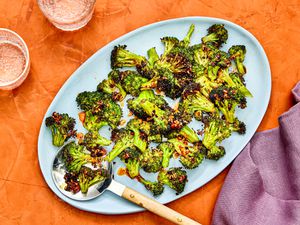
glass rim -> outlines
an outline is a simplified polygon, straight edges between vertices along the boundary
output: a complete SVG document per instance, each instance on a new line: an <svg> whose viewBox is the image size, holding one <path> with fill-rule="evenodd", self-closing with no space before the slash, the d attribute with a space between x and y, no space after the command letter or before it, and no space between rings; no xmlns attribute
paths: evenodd
<svg viewBox="0 0 300 225"><path fill-rule="evenodd" d="M93 11L95 6L96 0L90 0L92 3L92 7L88 10L84 10L85 13L86 11L86 14L82 13L81 15L80 13L79 19L74 20L70 19L64 19L58 20L54 18L45 10L43 8L41 4L42 1L46 1L44 0L37 0L38 5L40 9L46 18L51 22L57 23L60 24L70 24L75 23L82 20L82 18L83 18Z"/></svg>
<svg viewBox="0 0 300 225"><path fill-rule="evenodd" d="M20 35L13 31L7 28L0 28L0 31L3 31L11 34L18 38L21 43L24 45L22 46L18 46L22 51L25 55L25 58L26 62L23 70L17 78L11 81L0 83L0 88L3 87L7 87L16 83L23 78L25 74L29 72L28 69L30 61L30 59L28 47L23 39ZM23 46L24 48L24 49L22 48Z"/></svg>

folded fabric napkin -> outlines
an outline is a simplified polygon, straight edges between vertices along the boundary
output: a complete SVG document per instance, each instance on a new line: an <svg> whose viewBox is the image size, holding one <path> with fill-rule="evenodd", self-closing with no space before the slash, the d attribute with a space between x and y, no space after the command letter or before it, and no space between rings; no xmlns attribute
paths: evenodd
<svg viewBox="0 0 300 225"><path fill-rule="evenodd" d="M296 104L290 110L279 117L279 127L271 130L256 133L249 143L235 160L228 175L227 176L217 201L214 212L212 225L300 225L300 81L292 91Z"/></svg>

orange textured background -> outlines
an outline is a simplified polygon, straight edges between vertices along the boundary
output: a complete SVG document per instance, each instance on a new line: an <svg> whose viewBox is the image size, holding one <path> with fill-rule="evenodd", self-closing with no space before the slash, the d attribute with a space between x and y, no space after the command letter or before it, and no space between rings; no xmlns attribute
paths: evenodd
<svg viewBox="0 0 300 225"><path fill-rule="evenodd" d="M239 24L254 34L262 44L268 56L271 65L272 75L272 97L267 113L259 129L264 130L277 126L277 117L292 105L290 91L299 79L300 49L299 36L300 18L300 0L281 1L277 0L229 0L225 1L209 0L143 0L98 0L93 18L87 26L79 31L71 33L59 31L50 24L42 14L34 0L0 0L0 27L10 28L20 34L28 44L31 58L31 71L28 78L21 87L9 92L0 91L0 221L0 225L47 224L99 225L128 224L132 225L147 224L170 224L170 223L148 212L118 216L107 216L84 212L74 208L63 202L52 193L45 183L39 168L37 156L37 140L40 124L49 104L65 81L82 63L101 47L118 37L141 26L165 19L187 16L207 16L223 18ZM172 208L204 224L210 223L216 199L228 170L228 168L217 177L200 189L168 205Z"/></svg>

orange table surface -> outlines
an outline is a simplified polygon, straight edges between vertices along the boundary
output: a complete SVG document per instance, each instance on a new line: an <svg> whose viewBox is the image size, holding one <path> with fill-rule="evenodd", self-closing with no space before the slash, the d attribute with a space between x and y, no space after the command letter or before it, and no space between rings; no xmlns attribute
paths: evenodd
<svg viewBox="0 0 300 225"><path fill-rule="evenodd" d="M0 221L0 225L46 224L99 225L128 224L133 225L146 224L150 225L171 223L148 212L137 213L129 215L109 216L90 213L78 210L60 200L47 186L40 171L37 156L37 140L40 126L45 112L57 92L69 76L86 60L101 47L118 37L141 26L166 19L188 16L207 16L227 19L242 26L255 35L265 49L270 62L272 74L272 94L269 108L258 130L266 130L277 126L277 117L292 105L290 90L300 78L299 68L300 60L300 44L299 40L300 14L300 0L283 1L273 0L229 0L225 1L209 0L138 0L98 0L93 18L87 26L77 32L64 32L57 29L50 24L42 14L34 0L0 0L0 27L10 28L20 34L28 45L31 58L31 70L29 76L22 86L12 91L0 91ZM228 168L206 185L194 192L167 205L170 207L204 224L210 224L214 206L219 192L229 169Z"/></svg>

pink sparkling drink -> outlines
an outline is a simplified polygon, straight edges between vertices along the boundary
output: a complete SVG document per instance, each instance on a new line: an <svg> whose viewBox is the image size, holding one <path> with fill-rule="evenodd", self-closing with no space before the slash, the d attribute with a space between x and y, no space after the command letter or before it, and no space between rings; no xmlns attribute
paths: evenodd
<svg viewBox="0 0 300 225"><path fill-rule="evenodd" d="M92 17L96 0L38 0L38 4L40 8L43 13L53 25L62 30L69 31L77 30L85 26L89 22Z"/></svg>
<svg viewBox="0 0 300 225"><path fill-rule="evenodd" d="M4 28L0 28L0 89L5 90L10 90L15 88L19 86L26 78L29 72L30 63L29 56L28 48L23 40L19 35L14 32Z"/></svg>

